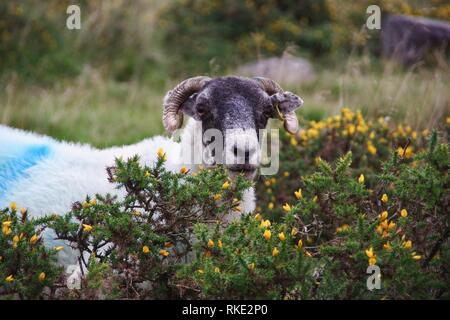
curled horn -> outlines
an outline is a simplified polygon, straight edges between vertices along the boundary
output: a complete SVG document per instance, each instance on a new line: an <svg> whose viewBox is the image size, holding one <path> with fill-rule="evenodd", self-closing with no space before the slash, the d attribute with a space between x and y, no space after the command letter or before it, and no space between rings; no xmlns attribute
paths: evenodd
<svg viewBox="0 0 450 320"><path fill-rule="evenodd" d="M255 77L254 80L256 80L259 85L267 94L272 95L278 93L282 93L284 92L282 88L278 83L271 79L262 77ZM298 120L294 110L283 114L284 123L284 127L289 133L294 134L298 131L299 127Z"/></svg>
<svg viewBox="0 0 450 320"><path fill-rule="evenodd" d="M199 76L197 77L193 77L185 80L180 83L173 89L167 93L164 99L163 106L163 124L165 128L168 132L173 133L177 129L181 127L183 122L183 115L180 111L182 104L194 93L200 90L211 78L204 76Z"/></svg>

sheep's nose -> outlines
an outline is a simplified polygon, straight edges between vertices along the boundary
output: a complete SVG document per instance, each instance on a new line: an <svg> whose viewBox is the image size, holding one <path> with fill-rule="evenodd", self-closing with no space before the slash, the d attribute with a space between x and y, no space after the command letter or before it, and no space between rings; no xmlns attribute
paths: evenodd
<svg viewBox="0 0 450 320"><path fill-rule="evenodd" d="M238 159L242 159L241 163L237 162L240 164L248 164L250 159L250 148L245 147L241 148L237 145L234 145L233 147L233 151L234 157Z"/></svg>
<svg viewBox="0 0 450 320"><path fill-rule="evenodd" d="M253 166L257 165L258 161L257 156L257 146L248 143L244 143L240 144L238 143L232 146L231 150L229 150L232 155L233 160L232 165L236 165L243 168L243 170L247 170L253 168Z"/></svg>
<svg viewBox="0 0 450 320"><path fill-rule="evenodd" d="M259 165L259 145L257 136L255 130L249 130L237 129L232 131L227 131L227 134L225 138L225 164L233 170L253 170Z"/></svg>

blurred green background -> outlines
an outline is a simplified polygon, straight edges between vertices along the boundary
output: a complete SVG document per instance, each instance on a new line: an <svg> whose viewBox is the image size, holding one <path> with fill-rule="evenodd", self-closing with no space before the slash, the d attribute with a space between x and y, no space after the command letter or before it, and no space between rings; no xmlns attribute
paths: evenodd
<svg viewBox="0 0 450 320"><path fill-rule="evenodd" d="M417 1L411 0L372 1L328 0L195 0L113 0L107 1L9 0L0 2L0 123L32 130L61 139L91 143L99 147L136 142L140 139L163 132L161 120L161 102L165 92L183 78L199 74L215 76L235 73L236 69L245 63L288 53L309 60L314 67L315 75L312 80L287 85L287 88L304 97L305 105L300 115L310 120L336 113L342 106L359 109L369 116L388 116L404 121L415 129L423 129L438 125L450 112L450 69L448 59L442 56L431 57L429 61L406 68L395 62L380 59L379 31L362 28L367 18L366 9L371 3L382 7L382 14L397 13L430 17L450 21L450 3L446 0ZM81 9L81 30L67 30L66 25L66 8L77 3Z"/></svg>

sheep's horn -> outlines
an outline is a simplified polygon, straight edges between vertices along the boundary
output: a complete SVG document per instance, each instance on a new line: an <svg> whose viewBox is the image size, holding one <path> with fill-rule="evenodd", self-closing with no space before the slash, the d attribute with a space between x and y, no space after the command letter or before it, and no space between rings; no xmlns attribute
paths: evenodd
<svg viewBox="0 0 450 320"><path fill-rule="evenodd" d="M263 77L256 77L252 79L254 79L267 94L271 95L277 93L283 93L283 89L278 83L271 79ZM299 130L298 120L295 111L291 111L283 114L284 120L284 127L289 133L294 134Z"/></svg>
<svg viewBox="0 0 450 320"><path fill-rule="evenodd" d="M271 95L277 93L283 93L283 89L282 88L278 83L271 79L263 77L255 77L252 79L256 80L259 85L267 94Z"/></svg>
<svg viewBox="0 0 450 320"><path fill-rule="evenodd" d="M194 93L200 90L211 78L204 76L197 76L185 80L180 83L173 89L169 91L166 95L164 99L163 106L163 123L165 128L168 132L173 133L177 129L181 127L183 122L183 115L180 111L181 105Z"/></svg>

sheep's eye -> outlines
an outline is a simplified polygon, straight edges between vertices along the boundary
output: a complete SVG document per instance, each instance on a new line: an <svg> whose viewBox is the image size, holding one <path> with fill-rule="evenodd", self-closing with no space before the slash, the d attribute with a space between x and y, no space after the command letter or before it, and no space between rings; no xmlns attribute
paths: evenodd
<svg viewBox="0 0 450 320"><path fill-rule="evenodd" d="M207 113L208 110L206 105L202 104L198 104L196 108L197 112L199 116L202 116Z"/></svg>
<svg viewBox="0 0 450 320"><path fill-rule="evenodd" d="M263 114L266 118L270 118L273 117L273 113L274 114L272 109L272 105L271 107L266 109L263 113Z"/></svg>

